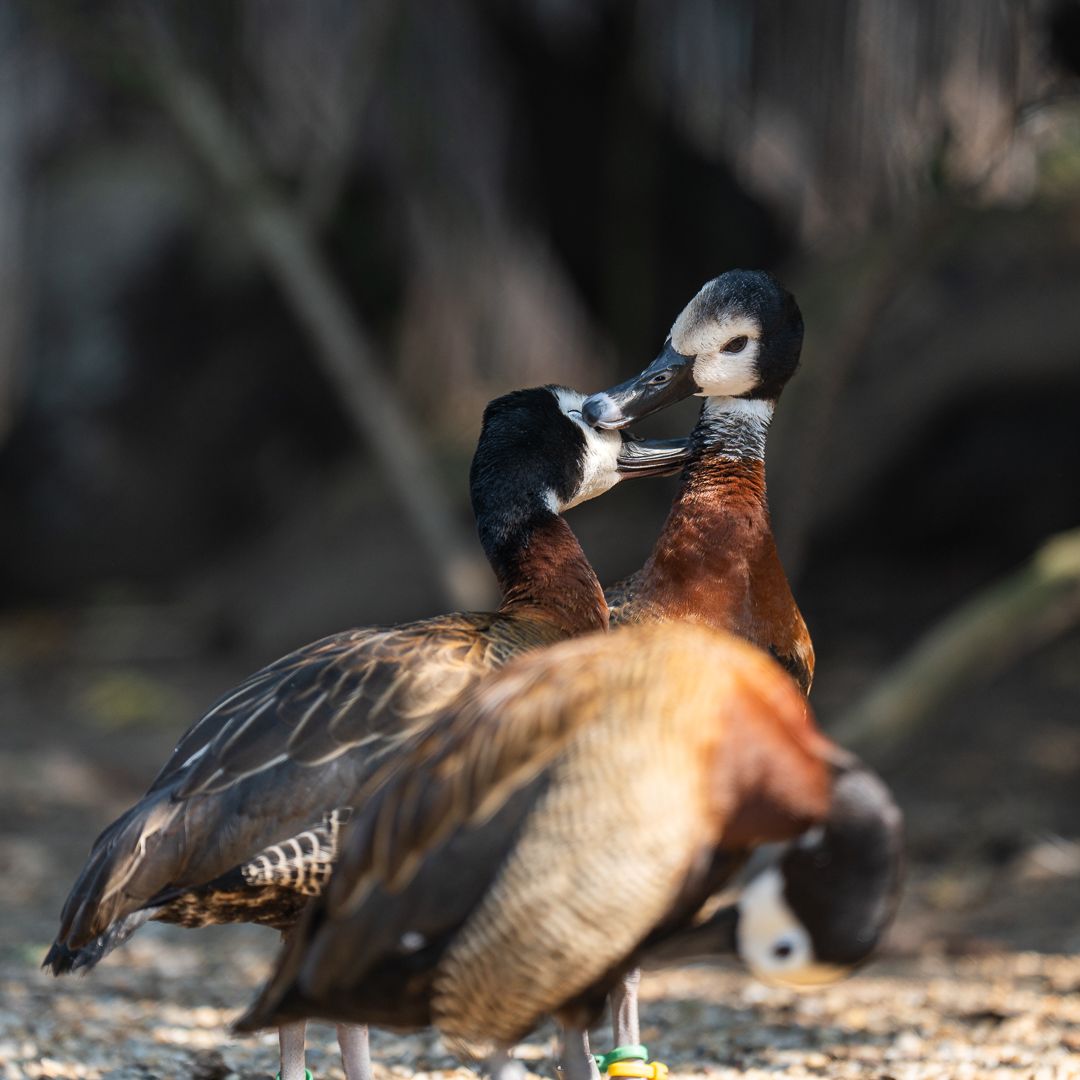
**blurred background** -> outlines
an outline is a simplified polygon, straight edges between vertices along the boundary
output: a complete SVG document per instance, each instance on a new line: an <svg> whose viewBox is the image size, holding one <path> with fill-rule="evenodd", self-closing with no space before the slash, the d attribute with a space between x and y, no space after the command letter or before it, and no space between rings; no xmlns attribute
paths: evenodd
<svg viewBox="0 0 1080 1080"><path fill-rule="evenodd" d="M705 280L732 266L770 268L798 295L808 325L803 367L781 401L769 446L770 501L782 554L818 648L815 702L824 725L848 737L893 783L911 820L911 888L893 948L961 952L993 947L1080 951L1080 533L1080 408L1080 3L961 0L833 0L797 5L771 0L368 0L180 2L0 2L0 856L5 956L36 964L73 875L97 830L139 794L178 736L223 689L293 647L341 628L492 604L495 590L472 535L465 475L485 401L511 388L557 380L590 391L636 372L656 354L675 315ZM623 486L570 518L604 582L643 562L674 490L669 481ZM694 422L692 403L647 425L648 433L681 434Z"/></svg>

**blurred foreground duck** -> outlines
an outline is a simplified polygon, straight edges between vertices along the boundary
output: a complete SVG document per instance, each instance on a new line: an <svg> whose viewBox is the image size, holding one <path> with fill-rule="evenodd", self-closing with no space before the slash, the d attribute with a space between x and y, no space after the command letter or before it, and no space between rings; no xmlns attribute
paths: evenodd
<svg viewBox="0 0 1080 1080"><path fill-rule="evenodd" d="M190 926L251 921L287 932L311 897L321 892L337 854L341 827L354 809L350 801L387 752L426 726L432 716L474 681L518 653L608 626L608 611L599 583L561 512L629 477L663 474L678 468L685 444L641 442L591 428L581 420L582 395L558 386L512 392L488 405L471 471L471 495L481 541L504 596L497 613L448 615L393 627L353 629L308 645L261 670L223 697L184 735L144 797L99 836L65 904L58 935L44 962L56 974L91 967L150 919ZM347 1080L371 1077L366 1030L340 1027L339 1037ZM304 1080L304 1024L281 1028L281 1080Z"/></svg>
<svg viewBox="0 0 1080 1080"><path fill-rule="evenodd" d="M459 1051L486 1059L495 1076L521 1075L508 1051L550 1013L566 1028L564 1076L586 1080L594 1070L584 1033L624 974L651 955L698 953L704 940L719 950L735 949L759 975L791 982L824 982L845 972L871 952L893 913L900 868L900 815L880 780L817 731L800 690L773 659L739 639L706 628L678 624L621 628L522 656L480 683L397 753L385 780L357 812L329 887L308 911L285 949L277 971L239 1027L243 1031L313 1016L408 1030L434 1024ZM771 844L734 906L696 927L695 915L725 888L760 846Z"/></svg>
<svg viewBox="0 0 1080 1080"><path fill-rule="evenodd" d="M768 273L733 269L706 283L676 319L661 354L637 377L587 399L582 411L587 421L604 430L618 429L694 394L707 398L690 438L692 457L684 470L669 514L647 563L630 578L606 590L613 625L686 620L730 632L770 652L807 693L815 671L812 642L779 559L771 527L766 491L764 455L769 422L781 392L799 365L804 323L795 298ZM639 974L633 971L613 995L611 1006L616 1047L640 1046L637 999Z"/></svg>

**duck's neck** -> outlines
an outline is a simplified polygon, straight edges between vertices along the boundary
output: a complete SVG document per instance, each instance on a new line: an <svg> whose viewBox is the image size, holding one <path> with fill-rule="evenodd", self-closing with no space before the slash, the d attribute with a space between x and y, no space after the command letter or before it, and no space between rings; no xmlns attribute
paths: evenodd
<svg viewBox="0 0 1080 1080"><path fill-rule="evenodd" d="M768 402L710 398L690 438L695 454L683 472L680 487L660 536L638 582L638 596L657 617L701 621L756 641L763 636L763 608L774 608L776 601L794 603L775 550L766 497L764 450L773 407Z"/></svg>
<svg viewBox="0 0 1080 1080"><path fill-rule="evenodd" d="M691 447L697 454L763 465L768 432L774 409L774 403L769 401L719 397L707 399L699 419L690 436Z"/></svg>
<svg viewBox="0 0 1080 1080"><path fill-rule="evenodd" d="M608 627L608 608L600 584L575 535L563 518L548 509L537 508L508 523L480 522L481 539L502 593L501 613L548 622L571 636Z"/></svg>

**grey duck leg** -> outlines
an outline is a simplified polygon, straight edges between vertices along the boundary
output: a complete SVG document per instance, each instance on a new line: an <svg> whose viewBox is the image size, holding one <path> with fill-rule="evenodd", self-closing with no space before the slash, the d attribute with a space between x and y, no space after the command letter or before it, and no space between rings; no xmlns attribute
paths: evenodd
<svg viewBox="0 0 1080 1080"><path fill-rule="evenodd" d="M599 1080L599 1070L591 1051L587 1030L571 1027L564 1027L562 1033L562 1050L561 1071L563 1080Z"/></svg>
<svg viewBox="0 0 1080 1080"><path fill-rule="evenodd" d="M485 1064L485 1071L490 1080L525 1080L526 1070L522 1062L512 1057L509 1049L501 1048L488 1057Z"/></svg>
<svg viewBox="0 0 1080 1080"><path fill-rule="evenodd" d="M640 1044L640 1033L638 1009L638 993L641 977L641 969L635 969L627 974L610 996L614 1042L616 1047Z"/></svg>
<svg viewBox="0 0 1080 1080"><path fill-rule="evenodd" d="M344 1072L346 1080L373 1080L373 1074L369 1042L369 1028L365 1025L337 1024L337 1032Z"/></svg>
<svg viewBox="0 0 1080 1080"><path fill-rule="evenodd" d="M280 1080L306 1080L305 1052L306 1021L298 1021L279 1026L280 1070Z"/></svg>

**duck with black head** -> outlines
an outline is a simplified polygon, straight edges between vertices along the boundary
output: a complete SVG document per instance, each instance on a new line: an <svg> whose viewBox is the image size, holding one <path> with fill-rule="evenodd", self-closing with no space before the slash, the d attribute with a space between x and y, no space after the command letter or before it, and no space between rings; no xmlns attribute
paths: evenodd
<svg viewBox="0 0 1080 1080"><path fill-rule="evenodd" d="M387 753L481 676L521 652L608 627L608 610L599 583L562 512L630 477L664 474L680 466L686 448L670 441L655 445L591 428L582 421L583 394L552 385L508 394L488 405L469 478L480 538L504 596L494 613L457 613L396 626L355 628L309 644L264 668L221 697L179 742L143 798L98 836L63 908L59 933L44 962L56 974L90 968L150 919L196 927L215 923L254 922L289 933L306 904L321 892L336 858L342 827L355 808L353 797ZM338 1031L347 1080L371 1080L366 1029L343 1024ZM281 1080L304 1080L306 1027L301 1023L280 1027Z"/></svg>

